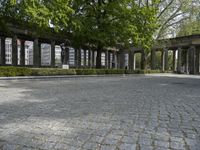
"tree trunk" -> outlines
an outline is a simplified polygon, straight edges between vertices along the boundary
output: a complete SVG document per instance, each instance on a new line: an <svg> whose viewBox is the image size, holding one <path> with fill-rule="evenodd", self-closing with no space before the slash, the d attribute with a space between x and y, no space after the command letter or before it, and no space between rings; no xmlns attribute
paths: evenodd
<svg viewBox="0 0 200 150"><path fill-rule="evenodd" d="M101 69L101 52L102 50L100 46L98 46L97 52L96 63L96 67L97 69Z"/></svg>

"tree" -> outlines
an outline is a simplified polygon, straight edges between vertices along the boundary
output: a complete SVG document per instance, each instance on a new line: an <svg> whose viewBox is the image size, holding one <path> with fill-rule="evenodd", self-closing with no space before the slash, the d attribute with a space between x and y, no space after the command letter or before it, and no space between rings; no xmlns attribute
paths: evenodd
<svg viewBox="0 0 200 150"><path fill-rule="evenodd" d="M72 30L73 35L77 40L80 36L80 40L91 45L95 45L97 50L97 68L101 68L101 53L104 48L109 47L115 47L119 44L121 48L128 48L131 44L135 46L143 47L143 48L147 49L151 43L152 39L152 35L156 27L156 21L155 17L156 11L155 7L147 6L142 7L138 5L135 1L127 0L100 0L88 1L78 0L73 2L73 9L75 10L75 14L72 18L73 21L75 21L75 26Z"/></svg>
<svg viewBox="0 0 200 150"><path fill-rule="evenodd" d="M186 36L196 34L200 34L200 27L199 29L200 25L200 6L196 6L199 7L198 11L193 11L193 14L192 12L188 20L185 20L180 26L179 30L177 32L177 36Z"/></svg>
<svg viewBox="0 0 200 150"><path fill-rule="evenodd" d="M69 17L72 13L73 11L69 6L69 0L3 0L0 6L0 14L1 22L4 22L4 24L9 23L23 25L30 27L32 26L34 29L36 28L40 30L40 31L45 30L50 28L50 27L58 31L68 26Z"/></svg>
<svg viewBox="0 0 200 150"><path fill-rule="evenodd" d="M154 34L154 38L155 40L167 38L171 37L175 37L178 29L180 28L180 24L181 25L192 16L194 16L197 14L195 13L199 11L199 5L200 1L198 0L158 0L157 3L153 3L152 4L153 0L136 0L139 5L143 6L147 6L151 4L155 7L159 8L157 12L157 16L159 27Z"/></svg>
<svg viewBox="0 0 200 150"><path fill-rule="evenodd" d="M8 20L15 24L18 23L22 25L25 24L33 27L39 29L38 34L51 28L61 33L70 33L72 37L73 44L79 47L86 45L91 45L97 48L97 68L101 68L101 51L107 47L128 48L132 45L145 49L145 53L149 49L152 42L152 36L157 26L156 22L157 6L156 8L157 0L153 0L145 6L141 5L135 1L131 0L94 0L90 1L86 0L4 0L1 6L0 15L3 19L3 21L8 22Z"/></svg>
<svg viewBox="0 0 200 150"><path fill-rule="evenodd" d="M196 11L198 11L199 0L160 0L159 6L158 21L160 25L160 26L156 33L155 34L155 39L161 39L171 37L175 37L177 32L177 31L183 23L183 22L187 20L192 16L194 16Z"/></svg>

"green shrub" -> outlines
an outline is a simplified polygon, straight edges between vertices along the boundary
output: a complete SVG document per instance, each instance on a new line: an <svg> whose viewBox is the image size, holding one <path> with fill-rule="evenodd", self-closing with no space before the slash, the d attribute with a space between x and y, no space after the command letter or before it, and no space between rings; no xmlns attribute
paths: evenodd
<svg viewBox="0 0 200 150"><path fill-rule="evenodd" d="M97 74L97 70L95 69L77 69L75 70L77 75L96 75Z"/></svg>
<svg viewBox="0 0 200 150"><path fill-rule="evenodd" d="M32 75L32 72L30 68L18 67L14 67L10 66L12 67L0 67L0 76L7 76L5 77L14 76L28 76Z"/></svg>
<svg viewBox="0 0 200 150"><path fill-rule="evenodd" d="M75 75L76 73L74 69L62 69L48 68L41 68L43 69L39 68L35 69L33 67L32 71L32 75L35 76L48 76L63 75Z"/></svg>
<svg viewBox="0 0 200 150"><path fill-rule="evenodd" d="M68 69L50 68L34 68L16 67L0 67L0 76L4 76L8 77L11 76L46 76L65 75L95 75L114 74L143 74L160 73L164 73L163 71L157 70L133 70L115 69Z"/></svg>

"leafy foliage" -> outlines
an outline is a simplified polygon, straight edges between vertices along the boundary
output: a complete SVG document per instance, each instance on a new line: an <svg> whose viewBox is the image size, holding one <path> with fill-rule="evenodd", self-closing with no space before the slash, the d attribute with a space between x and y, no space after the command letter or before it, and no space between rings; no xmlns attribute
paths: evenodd
<svg viewBox="0 0 200 150"><path fill-rule="evenodd" d="M21 25L28 24L33 28L39 29L38 34L51 28L60 33L69 33L72 35L71 40L72 46L79 48L86 45L95 47L97 51L97 67L100 68L101 57L100 52L108 47L115 47L119 49L130 48L131 46L140 47L146 50L148 50L151 46L153 39L152 35L157 27L157 20L156 16L158 8L156 6L158 0L152 0L150 5L140 5L137 1L129 0L95 0L91 1L85 0L3 0L2 5L0 5L0 18L6 23L10 21L14 24L18 23Z"/></svg>

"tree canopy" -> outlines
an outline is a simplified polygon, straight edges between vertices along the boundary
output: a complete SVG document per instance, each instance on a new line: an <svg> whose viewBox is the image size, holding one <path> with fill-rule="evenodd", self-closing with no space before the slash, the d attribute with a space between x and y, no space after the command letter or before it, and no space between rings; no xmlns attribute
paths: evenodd
<svg viewBox="0 0 200 150"><path fill-rule="evenodd" d="M0 7L0 16L1 22L4 22L5 24L10 21L15 24L15 22L24 24L28 24L38 28L41 30L51 28L58 32L71 33L72 37L72 42L76 47L80 47L85 44L92 45L96 47L97 53L97 62L101 62L100 54L103 49L107 47L128 48L131 46L140 47L146 50L148 50L152 44L154 31L157 27L157 20L156 16L157 12L157 7L158 0L152 0L146 5L141 5L141 3L136 0L91 0L93 1L85 0L2 0ZM101 67L99 63L97 67Z"/></svg>

